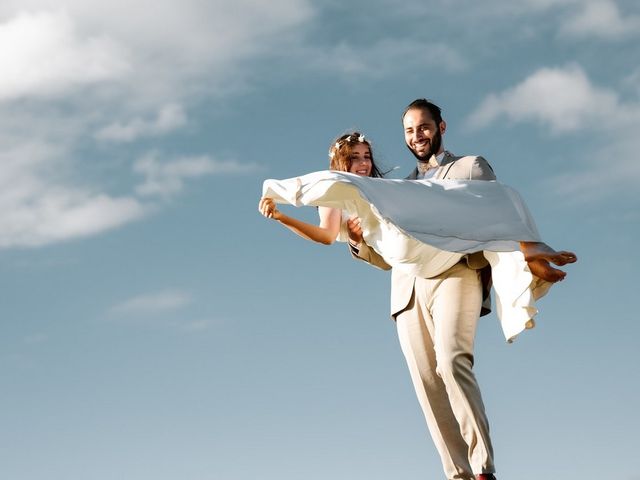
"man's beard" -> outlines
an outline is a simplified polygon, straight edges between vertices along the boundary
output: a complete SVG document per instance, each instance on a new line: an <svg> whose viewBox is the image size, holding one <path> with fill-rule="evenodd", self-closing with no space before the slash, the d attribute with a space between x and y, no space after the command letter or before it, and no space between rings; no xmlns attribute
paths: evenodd
<svg viewBox="0 0 640 480"><path fill-rule="evenodd" d="M437 154L441 147L442 143L442 138L441 134L438 129L429 143L429 148L424 155L420 156L408 145L407 146L416 159L420 162L428 162L432 155Z"/></svg>

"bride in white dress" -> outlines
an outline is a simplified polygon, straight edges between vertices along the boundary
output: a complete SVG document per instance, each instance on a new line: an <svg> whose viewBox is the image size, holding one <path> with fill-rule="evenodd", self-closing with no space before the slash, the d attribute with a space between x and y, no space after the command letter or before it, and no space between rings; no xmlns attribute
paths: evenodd
<svg viewBox="0 0 640 480"><path fill-rule="evenodd" d="M498 313L507 339L511 339L522 330L534 326L532 318L537 312L533 301L546 293L552 283L564 278L564 272L552 267L548 261L561 265L575 261L575 255L570 252L557 252L542 242L526 205L513 189L494 181L472 180L384 180L374 161L370 144L363 134L354 132L340 136L332 145L329 152L331 171L322 171L288 179L265 181L258 209L265 217L274 219L305 239L325 244L348 240L362 235L367 244L379 253L389 265L413 275L427 277L430 270L455 254L483 251L492 266ZM285 214L276 208L277 203L318 206L320 225L310 224ZM426 205L434 208L416 209L414 205ZM442 211L451 213L444 217Z"/></svg>

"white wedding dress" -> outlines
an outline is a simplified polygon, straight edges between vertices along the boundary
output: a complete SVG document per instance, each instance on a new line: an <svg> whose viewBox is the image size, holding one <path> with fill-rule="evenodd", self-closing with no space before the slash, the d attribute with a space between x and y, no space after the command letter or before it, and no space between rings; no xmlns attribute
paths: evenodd
<svg viewBox="0 0 640 480"><path fill-rule="evenodd" d="M539 242L540 237L529 211L516 191L496 181L474 180L399 180L364 177L344 172L321 171L282 180L269 179L264 182L263 195L277 202L300 206L304 205L333 207L343 211L343 218L360 217L365 242L384 258L388 264L409 274L426 277L437 271L455 255L482 251L491 265L497 312L506 339L511 342L518 333L535 325L533 318L537 313L534 301L546 293L552 284L533 276L519 248L519 241ZM345 224L337 240L348 240Z"/></svg>

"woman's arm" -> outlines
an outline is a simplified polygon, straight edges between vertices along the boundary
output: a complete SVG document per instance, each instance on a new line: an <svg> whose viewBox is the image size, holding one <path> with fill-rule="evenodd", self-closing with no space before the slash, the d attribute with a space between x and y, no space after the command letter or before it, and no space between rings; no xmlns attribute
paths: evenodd
<svg viewBox="0 0 640 480"><path fill-rule="evenodd" d="M341 216L341 211L337 209L326 207L319 207L320 224L316 225L310 224L284 214L277 209L275 203L271 198L263 197L259 203L259 211L266 217L276 220L288 228L292 231L305 239L328 245L332 244L336 239L340 230Z"/></svg>

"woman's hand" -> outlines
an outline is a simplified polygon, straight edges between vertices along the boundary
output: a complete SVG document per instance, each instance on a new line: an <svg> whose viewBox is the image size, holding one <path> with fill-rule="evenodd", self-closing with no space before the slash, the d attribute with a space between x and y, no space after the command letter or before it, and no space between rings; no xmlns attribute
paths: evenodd
<svg viewBox="0 0 640 480"><path fill-rule="evenodd" d="M262 197L259 202L258 208L261 214L267 218L278 220L280 216L280 213L276 207L275 203L272 198L266 197Z"/></svg>

